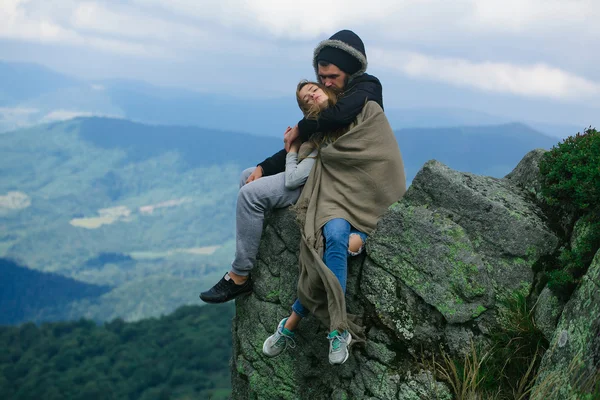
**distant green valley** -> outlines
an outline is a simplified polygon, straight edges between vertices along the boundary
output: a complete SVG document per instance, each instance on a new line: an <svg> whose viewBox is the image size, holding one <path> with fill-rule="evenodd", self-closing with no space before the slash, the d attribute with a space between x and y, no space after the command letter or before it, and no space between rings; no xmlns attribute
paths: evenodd
<svg viewBox="0 0 600 400"><path fill-rule="evenodd" d="M52 320L84 316L96 320L105 320L120 317L131 320L168 313L183 304L199 304L198 293L214 283L227 267L233 256L234 210L240 170L277 151L281 142L275 139L196 128L147 126L122 120L88 118L40 126L2 134L0 145L0 212L3 228L0 234L0 257L16 260L20 265L45 272L51 272L91 284L111 287L110 291L94 299L81 299L64 308L63 315L47 315ZM46 320L45 315L39 314L35 320Z"/></svg>
<svg viewBox="0 0 600 400"><path fill-rule="evenodd" d="M84 318L101 321L121 318L130 321L169 313L184 304L201 304L197 294L215 283L229 266L234 254L235 207L240 173L245 167L254 165L281 148L281 139L193 127L149 125L118 119L91 117L41 125L0 134L0 216L2 223L0 234L0 256L20 267L53 274L104 289L91 296L72 296L56 307L33 302L9 324L29 320L36 322ZM528 150L538 147L549 148L557 141L520 123L496 126L404 129L396 131L409 182L427 160L435 158L458 170L501 177L510 171ZM69 287L73 281L63 281ZM15 297L23 294L11 291Z"/></svg>

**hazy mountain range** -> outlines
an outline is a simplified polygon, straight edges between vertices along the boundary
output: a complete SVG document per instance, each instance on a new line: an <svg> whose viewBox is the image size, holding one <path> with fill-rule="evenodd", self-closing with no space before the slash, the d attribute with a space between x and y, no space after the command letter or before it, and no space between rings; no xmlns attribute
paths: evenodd
<svg viewBox="0 0 600 400"><path fill-rule="evenodd" d="M142 124L120 119L82 118L40 125L4 133L0 138L0 215L4 223L0 238L0 257L15 260L20 266L60 275L102 289L88 296L75 296L55 307L34 303L10 321L71 319L83 316L101 321L119 317L131 320L168 313L183 304L199 304L198 293L213 284L227 269L234 253L235 204L240 170L259 162L281 148L281 139L203 128ZM405 162L409 182L426 160L435 158L456 169L499 177L508 173L529 150L538 147L549 148L558 141L521 124L509 124L496 126L397 130L396 134ZM66 279L63 284L72 287L74 282Z"/></svg>
<svg viewBox="0 0 600 400"><path fill-rule="evenodd" d="M286 127L297 122L301 116L293 92L282 98L263 99L239 98L212 93L203 93L174 88L157 87L143 82L123 80L86 81L67 76L35 64L0 62L0 132L36 124L68 119L78 116L105 116L122 118L152 124L191 125L207 128L281 137ZM387 108L386 113L394 129L422 127L427 128L435 127L496 125L517 122L512 119L463 108L407 108L399 109ZM549 124L527 121L521 121L544 133L558 137L565 137L580 131L586 127L564 124Z"/></svg>
<svg viewBox="0 0 600 400"><path fill-rule="evenodd" d="M120 317L131 320L168 313L183 304L199 304L198 293L213 284L228 268L234 254L235 206L239 174L245 168L256 164L282 148L281 129L300 118L294 96L258 101L159 87L132 81L85 82L36 65L0 62L0 147L0 219L0 257L4 261L1 307L10 310L3 322L58 320L86 317L99 321ZM427 160L434 158L458 170L499 177L506 175L528 151L536 147L549 148L560 140L520 123L507 123L503 118L468 110L433 108L425 109L386 110L401 149L409 182ZM562 137L577 129L551 126Z"/></svg>

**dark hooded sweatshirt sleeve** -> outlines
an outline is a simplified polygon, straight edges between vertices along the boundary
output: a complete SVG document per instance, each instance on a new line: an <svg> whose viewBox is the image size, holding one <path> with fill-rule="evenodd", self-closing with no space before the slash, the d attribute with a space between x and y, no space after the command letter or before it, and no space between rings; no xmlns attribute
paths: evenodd
<svg viewBox="0 0 600 400"><path fill-rule="evenodd" d="M308 140L315 133L319 131L324 132L330 132L347 126L353 122L362 110L366 102L371 100L376 102L383 108L382 86L377 78L368 74L364 74L352 81L350 86L334 107L330 107L322 111L317 120L312 120L302 119L298 124L300 138L303 142Z"/></svg>
<svg viewBox="0 0 600 400"><path fill-rule="evenodd" d="M371 100L376 102L383 108L382 86L377 78L367 74L363 74L352 81L343 96L338 100L337 104L333 107L328 108L321 113L318 120L309 120L303 119L298 124L299 133L300 137L303 142L307 141L313 134L319 131L326 132L335 130L347 126L354 121L363 108L366 102ZM267 176L276 174L285 171L286 150L285 152L285 148L257 165L263 168L263 176Z"/></svg>

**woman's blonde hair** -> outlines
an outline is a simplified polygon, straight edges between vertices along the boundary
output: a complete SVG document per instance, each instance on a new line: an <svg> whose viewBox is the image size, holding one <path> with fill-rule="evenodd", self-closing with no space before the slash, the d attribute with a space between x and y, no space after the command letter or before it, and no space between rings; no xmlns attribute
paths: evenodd
<svg viewBox="0 0 600 400"><path fill-rule="evenodd" d="M324 109L334 106L338 100L339 93L331 88L329 88L320 83L306 80L301 80L297 86L296 95L298 105L306 119L316 120ZM320 149L323 143L331 143L348 131L348 126L331 132L318 132L312 135L310 140L302 146L299 156L299 161L307 157L315 148ZM328 97L327 104L310 104L301 98L300 94L300 90L309 83L320 88Z"/></svg>
<svg viewBox="0 0 600 400"><path fill-rule="evenodd" d="M296 92L296 97L298 105L304 115L305 118L308 119L316 120L323 109L334 106L337 102L337 98L338 94L333 90L320 83L310 81L306 80L301 80L298 85ZM316 104L310 104L306 101L301 98L300 93L301 89L308 84L314 85L321 89L328 97L327 103L322 105Z"/></svg>

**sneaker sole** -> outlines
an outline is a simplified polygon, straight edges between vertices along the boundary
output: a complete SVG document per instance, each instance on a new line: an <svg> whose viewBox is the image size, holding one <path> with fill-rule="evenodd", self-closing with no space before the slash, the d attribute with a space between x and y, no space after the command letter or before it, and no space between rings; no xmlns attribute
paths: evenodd
<svg viewBox="0 0 600 400"><path fill-rule="evenodd" d="M330 365L340 365L346 362L349 357L350 353L350 345L352 342L352 336L349 334L347 345L347 352L345 357L343 361L339 363L333 363L329 360Z"/></svg>

